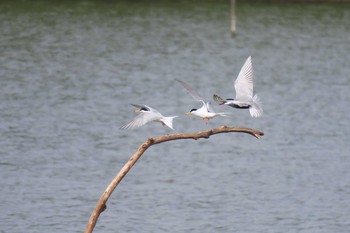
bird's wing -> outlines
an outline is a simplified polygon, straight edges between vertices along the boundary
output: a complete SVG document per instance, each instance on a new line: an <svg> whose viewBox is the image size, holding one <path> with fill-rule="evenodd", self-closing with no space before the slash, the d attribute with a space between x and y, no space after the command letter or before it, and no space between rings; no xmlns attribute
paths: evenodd
<svg viewBox="0 0 350 233"><path fill-rule="evenodd" d="M253 96L253 75L254 77L253 70L251 56L249 56L242 67L238 76L234 83L234 87L236 92L236 99L240 100L251 99Z"/></svg>
<svg viewBox="0 0 350 233"><path fill-rule="evenodd" d="M188 84L183 81L176 79L176 81L180 83L187 91L196 101L203 101L203 99L199 93Z"/></svg>
<svg viewBox="0 0 350 233"><path fill-rule="evenodd" d="M206 105L207 111L213 113L215 113L214 109L211 107L211 103L209 102L205 103Z"/></svg>
<svg viewBox="0 0 350 233"><path fill-rule="evenodd" d="M156 114L160 114L161 115L158 110L157 110L146 105L140 104L130 104L133 106L140 109L144 109L143 108L150 112L152 112Z"/></svg>
<svg viewBox="0 0 350 233"><path fill-rule="evenodd" d="M134 129L143 125L144 125L149 122L152 121L160 119L160 117L157 113L151 112L141 112L130 122L126 124L119 128L122 129Z"/></svg>
<svg viewBox="0 0 350 233"><path fill-rule="evenodd" d="M220 105L224 104L226 101L216 94L213 94L213 100L215 101Z"/></svg>

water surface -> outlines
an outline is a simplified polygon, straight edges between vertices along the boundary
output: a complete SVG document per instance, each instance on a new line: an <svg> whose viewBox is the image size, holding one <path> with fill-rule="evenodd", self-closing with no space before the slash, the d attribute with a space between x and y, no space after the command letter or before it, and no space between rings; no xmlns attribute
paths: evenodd
<svg viewBox="0 0 350 233"><path fill-rule="evenodd" d="M82 232L97 201L107 185L141 143L149 137L172 133L194 132L224 125L250 127L264 131L265 135L260 141L246 134L217 135L207 140L170 142L150 148L117 188L108 203L108 209L100 217L94 232L349 232L350 228L349 143L349 59L350 9L348 5L310 5L246 4L237 6L237 37L232 39L229 30L229 6L225 3L171 3L99 3L88 1L54 3L17 1L0 4L0 119L0 172L1 176L0 209L0 232ZM214 119L206 126L201 119L185 116L185 112L201 105L192 100L173 79L183 79L195 86L205 98L210 99L213 93L233 98L233 81L249 54L253 57L255 73L254 91L259 94L264 104L265 115L259 119L250 118L248 112L214 106L215 110L232 112L232 117ZM175 132L154 123L133 131L119 131L119 127L135 116L130 103L144 103L156 108L166 115L179 115L174 124Z"/></svg>

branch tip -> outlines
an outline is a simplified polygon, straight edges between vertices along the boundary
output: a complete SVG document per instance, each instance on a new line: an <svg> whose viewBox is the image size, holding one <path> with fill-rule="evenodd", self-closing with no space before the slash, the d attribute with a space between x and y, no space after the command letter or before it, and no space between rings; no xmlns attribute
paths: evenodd
<svg viewBox="0 0 350 233"><path fill-rule="evenodd" d="M220 127L206 131L199 132L195 133L179 134L173 134L159 137L155 138L149 137L141 146L135 154L128 161L109 185L99 200L90 218L86 228L85 233L92 233L93 229L95 226L98 218L101 213L107 209L107 205L105 204L115 188L119 184L122 179L128 172L141 156L150 146L164 142L169 141L181 139L192 139L197 140L201 138L205 138L208 139L211 135L223 133L237 132L240 133L247 133L259 139L265 134L260 131L248 128L239 128L230 127L225 125Z"/></svg>

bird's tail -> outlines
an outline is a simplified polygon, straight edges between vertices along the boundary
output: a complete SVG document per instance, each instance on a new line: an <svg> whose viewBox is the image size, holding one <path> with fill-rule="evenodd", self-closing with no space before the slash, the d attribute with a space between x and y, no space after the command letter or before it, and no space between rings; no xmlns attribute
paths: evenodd
<svg viewBox="0 0 350 233"><path fill-rule="evenodd" d="M231 114L230 113L222 112L221 113L217 113L217 115L225 117L229 117Z"/></svg>
<svg viewBox="0 0 350 233"><path fill-rule="evenodd" d="M179 116L172 116L170 117L163 117L160 121L170 128L174 130L173 125L173 119Z"/></svg>
<svg viewBox="0 0 350 233"><path fill-rule="evenodd" d="M250 113L252 117L259 117L263 115L263 110L261 101L259 96L258 95L254 95L252 105L249 109Z"/></svg>

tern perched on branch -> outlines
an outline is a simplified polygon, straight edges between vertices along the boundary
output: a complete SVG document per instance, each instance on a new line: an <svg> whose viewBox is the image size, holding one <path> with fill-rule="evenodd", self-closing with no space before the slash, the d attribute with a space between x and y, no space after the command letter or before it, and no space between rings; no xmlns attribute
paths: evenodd
<svg viewBox="0 0 350 233"><path fill-rule="evenodd" d="M226 113L216 113L211 107L211 106L210 102L207 102L203 100L199 93L188 84L186 82L176 79L176 81L180 83L187 91L193 98L193 99L197 101L202 102L202 107L198 109L192 109L188 112L185 114L190 115L192 114L202 118L205 122L207 124L209 123L209 119L213 118L217 116L228 116L228 114Z"/></svg>
<svg viewBox="0 0 350 233"><path fill-rule="evenodd" d="M130 104L138 109L134 111L139 113L132 121L120 127L120 129L134 129L144 125L148 123L149 122L154 121L162 123L162 125L165 125L170 128L173 129L173 119L177 117L177 116L166 117L164 116L159 112L157 110L146 105L132 104Z"/></svg>
<svg viewBox="0 0 350 233"><path fill-rule="evenodd" d="M263 112L262 105L259 97L256 95L253 96L253 78L254 76L251 56L249 56L245 62L237 78L234 82L234 86L236 94L236 97L233 99L227 99L225 100L216 94L213 95L213 99L220 105L226 105L230 106L234 108L245 109L249 109L250 115L253 117L258 117L262 116Z"/></svg>

